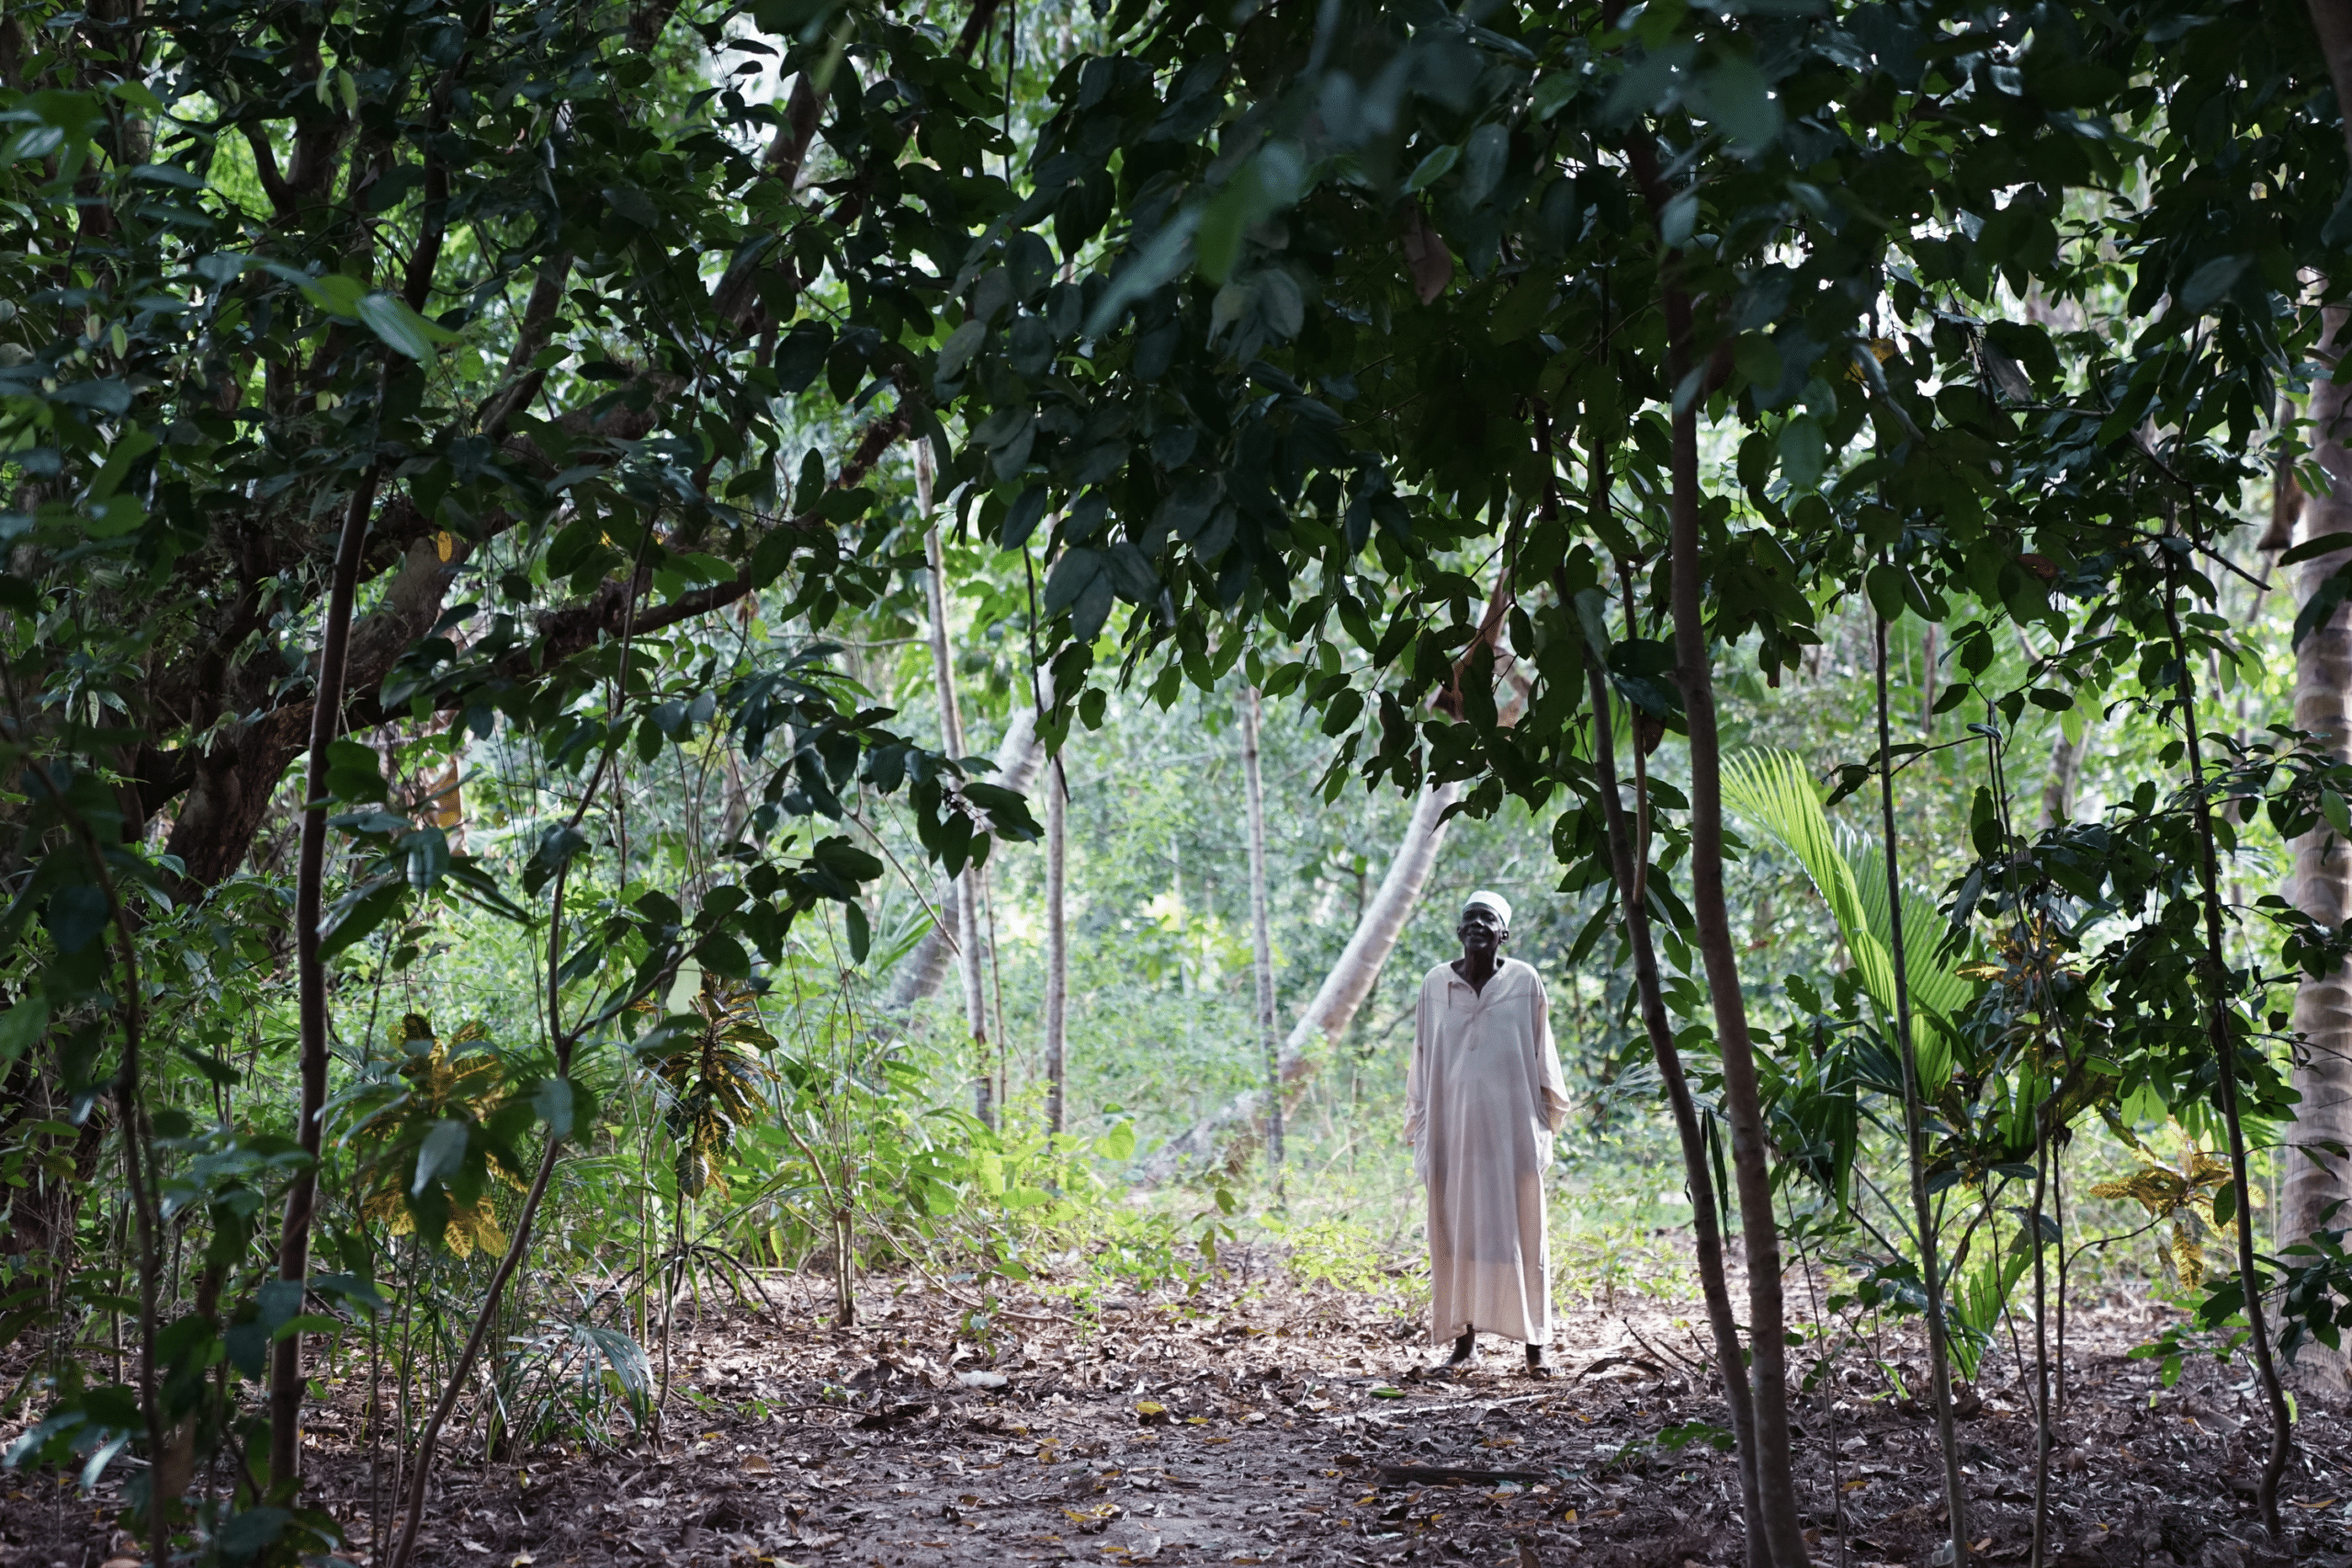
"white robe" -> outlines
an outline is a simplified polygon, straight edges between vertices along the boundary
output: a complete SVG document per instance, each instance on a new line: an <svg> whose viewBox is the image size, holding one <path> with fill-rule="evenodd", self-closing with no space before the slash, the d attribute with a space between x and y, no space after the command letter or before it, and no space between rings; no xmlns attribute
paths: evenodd
<svg viewBox="0 0 2352 1568"><path fill-rule="evenodd" d="M1406 1142L1413 1148L1416 1174L1427 1186L1432 1287L1431 1341L1445 1344L1474 1329L1540 1345L1550 1338L1549 1261L1543 1173L1552 1162L1554 1137L1570 1105L1548 1018L1548 998L1537 971L1524 962L1506 958L1481 993L1443 963L1427 973L1419 998L1415 1048L1407 1085Z"/></svg>

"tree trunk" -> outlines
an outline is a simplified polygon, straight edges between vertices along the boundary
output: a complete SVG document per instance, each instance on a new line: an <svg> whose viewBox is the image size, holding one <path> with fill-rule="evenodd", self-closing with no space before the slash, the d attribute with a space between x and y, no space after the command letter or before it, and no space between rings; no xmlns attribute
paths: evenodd
<svg viewBox="0 0 2352 1568"><path fill-rule="evenodd" d="M1256 1021L1266 1068L1265 1144L1268 1162L1279 1183L1283 1158L1283 1116L1279 1051L1275 1032L1275 1001L1268 901L1265 809L1261 762L1259 692L1255 686L1245 688L1240 706L1256 997Z"/></svg>
<svg viewBox="0 0 2352 1568"><path fill-rule="evenodd" d="M1716 1193L1703 1134L1666 1009L1654 942L1634 865L1634 837L1623 806L1615 761L1613 727L1605 679L1596 657L1588 661L1596 766L1615 884L1634 967L1636 998L1676 1125L1694 1219L1694 1249L1738 1459L1749 1568L1765 1568L1770 1560L1758 1502L1752 1398L1724 1266Z"/></svg>
<svg viewBox="0 0 2352 1568"><path fill-rule="evenodd" d="M972 1049L971 1063L975 1115L992 1129L996 1120L993 1066L990 1057L976 871L967 864L956 875L954 908L958 965ZM966 750L955 683L949 630L943 538L933 517L933 485L928 446L917 446L916 463L919 510L928 524L925 538L929 581L930 637L939 705L943 749L949 756L961 759Z"/></svg>
<svg viewBox="0 0 2352 1568"><path fill-rule="evenodd" d="M1067 840L1067 788L1061 760L1057 757L1046 778L1046 970L1043 1017L1044 1049L1048 1082L1048 1131L1056 1134L1066 1131L1067 1094L1066 1032L1069 958L1066 917Z"/></svg>
<svg viewBox="0 0 2352 1568"><path fill-rule="evenodd" d="M2301 1041L2292 1081L2301 1097L2289 1134L2285 1188L2274 1246L2290 1245L2318 1229L2352 1224L2352 1208L2332 1214L2335 1205L2352 1201L2352 1163L2333 1149L2352 1146L2352 969L2340 965L2326 976L2301 982L2291 1024ZM2308 635L2295 652L2292 722L2297 728L2326 736L2320 747L2339 761L2351 753L2352 604L2346 604ZM2346 452L2345 421L2352 388L2323 376L2311 387L2311 453L2328 477L2327 493L2308 497L2301 512L2306 539L2352 529L2352 452ZM2352 918L2352 849L2323 821L2294 844L2285 894L2295 906L2326 927ZM2352 0L2309 0L2309 10L2352 149ZM2296 1361L2297 1379L2313 1389L2341 1391L2349 1381L2346 1356L2313 1345ZM2298 570L2299 604L2346 559L2340 551L2305 562ZM2319 360L2332 368L2338 360L2348 313L2341 308L2326 310Z"/></svg>
<svg viewBox="0 0 2352 1568"><path fill-rule="evenodd" d="M1677 678L1684 699L1690 772L1691 912L1695 922L1723 1068L1723 1093L1747 1264L1758 1499L1766 1540L1777 1568L1803 1568L1808 1562L1794 1496L1787 1404L1785 1320L1780 1249L1753 1047L1725 897L1720 742L1704 611L1696 398L1674 409L1670 428L1670 603ZM1693 366L1691 299L1675 280L1679 252L1662 256L1661 304L1667 338L1668 387L1684 389ZM1655 210L1666 200L1645 123L1630 143L1633 165Z"/></svg>
<svg viewBox="0 0 2352 1568"><path fill-rule="evenodd" d="M345 681L357 577L380 470L371 464L346 505L325 615L312 708L307 793L303 808L295 900L300 1044L297 1142L310 1159L289 1183L279 1245L277 1278L301 1290L307 1282L329 1064L329 1021L321 934L327 822L328 749L340 735ZM269 1474L274 1483L299 1478L305 1336L298 1331L278 1341L274 1349L269 1389L270 1427Z"/></svg>
<svg viewBox="0 0 2352 1568"><path fill-rule="evenodd" d="M2203 982L2208 994L2208 1028L2217 1072L2216 1095L2227 1134L2234 1201L2236 1260L2243 1291L2242 1306L2251 1357L2270 1420L2270 1444L2256 1489L2256 1505L2274 1542L2286 1540L2278 1504L2278 1489L2290 1454L2292 1417L2271 1347L2256 1249L2247 1145L2239 1104L2236 1059L2240 1049L2227 1001L2228 971L2215 831L2206 790L2195 704L2195 686L2178 610L2180 592L2177 573L2168 570L2163 599L2166 626L2176 653L2180 721L2188 774L2188 795L2200 852L2199 869L2206 942Z"/></svg>

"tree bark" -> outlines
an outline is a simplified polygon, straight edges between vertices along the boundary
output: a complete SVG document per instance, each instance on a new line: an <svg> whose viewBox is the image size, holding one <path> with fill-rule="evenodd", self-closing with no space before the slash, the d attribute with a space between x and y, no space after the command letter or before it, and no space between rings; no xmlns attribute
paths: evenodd
<svg viewBox="0 0 2352 1568"><path fill-rule="evenodd" d="M2168 572L2163 598L2166 627L2175 649L2180 719L2188 771L2188 792L2199 849L2199 872L2206 946L2203 980L2207 994L2209 1039L2217 1071L2217 1097L2227 1134L2234 1199L2235 1249L2249 1348L2270 1424L2270 1446L2256 1483L2256 1503L2273 1541L2284 1542L2277 1492L2290 1456L2291 1417L2272 1349L2256 1264L2247 1148L2240 1108L2236 1060L2240 1049L2224 993L2228 976L2216 841L2205 784L2196 713L2194 680L2177 608L2179 594L2177 573Z"/></svg>
<svg viewBox="0 0 2352 1568"><path fill-rule="evenodd" d="M1676 279L1679 253L1661 255L1661 303L1667 339L1667 384L1682 396L1670 423L1669 571L1673 643L1686 717L1690 773L1691 908L1714 1021L1748 1277L1758 1501L1766 1538L1776 1568L1804 1568L1808 1562L1795 1505L1787 1405L1785 1317L1779 1243L1753 1046L1725 897L1720 741L1704 608L1695 389L1687 385L1694 366L1692 303ZM1630 143L1631 163L1655 211L1666 202L1645 126Z"/></svg>
<svg viewBox="0 0 2352 1568"><path fill-rule="evenodd" d="M2352 1224L2352 1162L2337 1150L2352 1148L2352 967L2340 965L2327 975L2300 983L2291 1024L2301 1043L2296 1052L2292 1084L2301 1096L2288 1136L2287 1168L2276 1245L2292 1244L2317 1230ZM2346 604L2309 634L2295 652L2292 721L2296 728L2322 735L2321 748L2336 761L2352 754L2352 604ZM2330 377L2318 378L2310 390L2311 453L2330 480L2325 493L2307 497L2300 512L2305 538L2352 529L2352 455L2346 443L2346 417L2352 389ZM2322 925L2336 926L2352 915L2352 849L2323 821L2293 844L2285 896ZM2309 0L2309 11L2335 95L2348 149L2352 149L2352 0ZM2297 1381L2315 1390L2342 1391L2352 1379L2346 1357L2313 1345L2297 1359ZM2339 551L2307 561L2298 570L2299 604L2347 559ZM2340 356L2348 311L2327 309L2318 359L2333 371Z"/></svg>
<svg viewBox="0 0 2352 1568"><path fill-rule="evenodd" d="M1283 1159L1283 1116L1279 1051L1275 1032L1275 1001L1269 915L1265 812L1260 749L1260 693L1254 685L1244 690L1240 707L1256 998L1256 1022L1266 1069L1264 1134L1267 1158L1279 1181Z"/></svg>
<svg viewBox="0 0 2352 1568"><path fill-rule="evenodd" d="M955 877L955 913L958 966L972 1050L974 1112L989 1127L996 1125L994 1079L988 1025L976 871L967 864ZM944 750L951 757L962 758L966 749L956 690L949 630L944 543L936 523L933 521L933 479L927 446L919 446L915 454L919 512L928 524L925 539L928 570L931 650L933 655Z"/></svg>
<svg viewBox="0 0 2352 1568"><path fill-rule="evenodd" d="M2062 733L2052 750L2049 772L2043 786L2040 826L2044 832L2070 820L2075 805L2075 794L2090 735L2087 727L2079 741Z"/></svg>
<svg viewBox="0 0 2352 1568"><path fill-rule="evenodd" d="M1592 757L1613 882L1634 970L1635 999L1676 1125L1693 1214L1694 1250L1740 1471L1746 1558L1748 1568L1770 1568L1770 1555L1758 1499L1752 1395L1724 1266L1719 1201L1705 1138L1668 1014L1646 902L1647 791L1637 728L1634 733L1636 821L1628 822L1614 750L1614 721L1604 667L1605 647L1589 646L1586 662L1592 729ZM1547 524L1559 513L1554 438L1548 409L1539 405L1535 416L1535 444L1545 478L1540 510ZM1588 512L1600 514L1609 504L1610 470L1606 439L1597 433L1590 441ZM1555 564L1552 579L1561 615L1576 613L1564 571ZM1620 561L1620 577L1627 582L1627 636L1636 635L1628 569Z"/></svg>
<svg viewBox="0 0 2352 1568"><path fill-rule="evenodd" d="M326 983L321 951L327 807L328 749L339 736L356 587L381 468L371 464L346 504L325 615L311 714L309 773L294 900L300 1046L297 1142L310 1159L289 1183L278 1251L278 1279L301 1287L307 1282L329 1063ZM270 1379L270 1477L277 1483L299 1479L305 1336L297 1332L277 1342Z"/></svg>
<svg viewBox="0 0 2352 1568"><path fill-rule="evenodd" d="M1608 689L1597 658L1587 660L1592 711L1595 770L1641 1016L1674 1118L1693 1212L1694 1249L1738 1459L1749 1568L1765 1568L1770 1560L1769 1544L1762 1534L1755 1452L1753 1401L1725 1270L1716 1194L1705 1141L1663 998L1654 941L1634 864L1634 835L1620 796Z"/></svg>

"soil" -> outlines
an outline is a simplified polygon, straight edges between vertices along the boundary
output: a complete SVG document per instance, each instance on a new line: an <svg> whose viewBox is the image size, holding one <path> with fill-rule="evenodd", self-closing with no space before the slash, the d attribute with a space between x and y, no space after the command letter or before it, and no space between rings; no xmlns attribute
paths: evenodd
<svg viewBox="0 0 2352 1568"><path fill-rule="evenodd" d="M1395 1299L1295 1286L1277 1274L1182 1299L1116 1301L1073 1323L1065 1303L1029 1300L999 1315L994 1344L972 1339L964 1305L923 1290L869 1280L854 1328L825 1323L821 1281L784 1280L773 1306L680 1323L666 1436L483 1464L463 1432L448 1443L416 1562L504 1568L648 1563L821 1568L948 1568L1021 1562L1262 1563L1733 1568L1744 1561L1735 1464L1713 1445L1726 1418L1686 1305L1620 1300L1562 1313L1548 1380L1528 1375L1518 1345L1486 1338L1479 1366L1453 1376L1429 1371L1438 1354ZM2253 1512L2250 1449L2267 1438L2244 1367L2193 1359L2167 1390L2154 1362L2128 1356L2160 1325L2161 1309L2119 1298L2072 1313L2065 1406L2050 1483L2053 1564L2256 1568L2290 1560L2351 1568L2352 1429L2343 1397L2303 1393L2284 1501L2291 1541L2270 1544ZM1941 1468L1931 1419L1897 1394L1883 1368L1921 1387L1917 1350L1894 1335L1796 1354L1820 1378L1797 1399L1799 1493L1815 1562L1836 1568L1928 1563L1943 1540ZM1961 1427L1972 1556L1998 1564L2027 1562L2033 1481L2030 1419L2007 1342L1988 1353ZM85 1497L73 1475L8 1475L0 1563L97 1568L121 1551L110 1480ZM309 1475L349 1535L348 1561L369 1562L371 1481L359 1377L312 1423Z"/></svg>

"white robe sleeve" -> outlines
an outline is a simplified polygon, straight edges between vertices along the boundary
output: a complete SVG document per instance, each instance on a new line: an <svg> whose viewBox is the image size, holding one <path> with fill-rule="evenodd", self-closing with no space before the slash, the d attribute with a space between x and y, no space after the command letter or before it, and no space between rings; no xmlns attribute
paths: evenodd
<svg viewBox="0 0 2352 1568"><path fill-rule="evenodd" d="M1556 1134L1566 1122L1571 1105L1549 1017L1548 994L1539 976L1535 977L1534 1066L1539 1085L1537 1118L1546 1132Z"/></svg>

